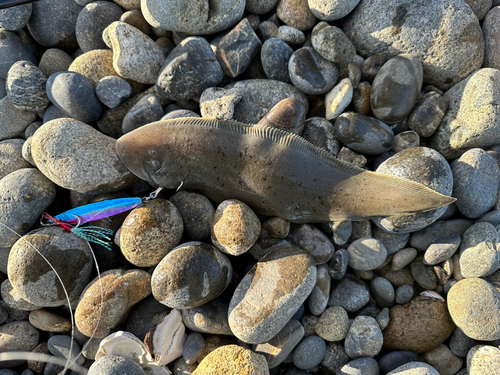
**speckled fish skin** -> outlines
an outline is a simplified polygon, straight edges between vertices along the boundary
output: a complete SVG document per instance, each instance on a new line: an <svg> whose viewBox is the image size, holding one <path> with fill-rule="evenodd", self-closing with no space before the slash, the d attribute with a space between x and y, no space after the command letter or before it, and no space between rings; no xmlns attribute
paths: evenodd
<svg viewBox="0 0 500 375"><path fill-rule="evenodd" d="M296 223L359 220L381 216L399 215L431 210L450 203L456 200L438 193L418 183L403 179L367 171L337 159L300 137L281 130L260 125L254 126L231 121L220 121L216 119L182 118L148 124L121 137L117 142L117 153L126 166L136 175L153 185L175 190L183 182L182 189L197 191L218 202L228 199L238 199L246 203L259 214L280 217Z"/></svg>

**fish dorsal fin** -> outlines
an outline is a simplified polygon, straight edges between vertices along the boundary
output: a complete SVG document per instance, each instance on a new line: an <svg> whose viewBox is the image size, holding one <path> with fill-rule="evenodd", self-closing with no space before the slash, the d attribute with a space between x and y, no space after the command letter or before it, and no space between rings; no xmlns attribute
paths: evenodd
<svg viewBox="0 0 500 375"><path fill-rule="evenodd" d="M356 175L367 171L355 165L341 160L335 157L325 150L317 147L305 139L299 136L280 129L262 125L247 124L232 120L219 120L215 118L196 118L190 117L188 118L179 118L170 120L162 121L166 125L172 126L179 125L187 125L211 127L225 130L241 134L254 136L280 144L292 148L329 164L336 168L352 175Z"/></svg>

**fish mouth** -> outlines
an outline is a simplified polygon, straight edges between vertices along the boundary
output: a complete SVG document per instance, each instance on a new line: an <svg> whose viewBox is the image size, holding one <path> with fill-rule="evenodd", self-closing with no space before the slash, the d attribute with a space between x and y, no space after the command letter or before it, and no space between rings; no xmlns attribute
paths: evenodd
<svg viewBox="0 0 500 375"><path fill-rule="evenodd" d="M140 158L138 154L138 146L134 147L133 143L128 140L126 135L118 139L116 143L116 151L119 158L126 168L135 175L142 179L147 181L149 177L146 170L144 170L143 165Z"/></svg>

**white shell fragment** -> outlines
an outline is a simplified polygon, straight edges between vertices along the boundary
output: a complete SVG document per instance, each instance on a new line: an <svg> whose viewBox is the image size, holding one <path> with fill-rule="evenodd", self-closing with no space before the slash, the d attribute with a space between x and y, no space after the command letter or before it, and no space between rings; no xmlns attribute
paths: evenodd
<svg viewBox="0 0 500 375"><path fill-rule="evenodd" d="M155 329L152 337L153 353L158 365L163 366L173 361L183 355L183 346L185 338L185 327L182 321L182 317L179 311L174 308Z"/></svg>
<svg viewBox="0 0 500 375"><path fill-rule="evenodd" d="M421 297L422 296L434 298L441 300L442 302L446 302L444 298L438 293L434 291L430 290L427 290L420 293Z"/></svg>

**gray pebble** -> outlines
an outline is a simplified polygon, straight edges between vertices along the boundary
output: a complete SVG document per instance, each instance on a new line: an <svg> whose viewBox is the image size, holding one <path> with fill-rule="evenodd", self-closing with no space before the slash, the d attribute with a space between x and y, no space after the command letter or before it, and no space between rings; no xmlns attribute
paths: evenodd
<svg viewBox="0 0 500 375"><path fill-rule="evenodd" d="M478 340L473 339L468 337L458 326L454 331L450 338L449 348L454 355L461 357L466 357L469 350L480 343Z"/></svg>
<svg viewBox="0 0 500 375"><path fill-rule="evenodd" d="M261 259L245 276L236 289L231 300L229 311L229 322L232 332L241 340L248 343L260 343L268 340L280 331L295 312L305 300L312 290L316 281L316 268L313 258L307 253L297 248L283 247L272 252ZM277 283L276 278L287 278L287 283ZM258 275L258 279L254 278Z"/></svg>
<svg viewBox="0 0 500 375"><path fill-rule="evenodd" d="M331 262L329 266L329 274L331 278L335 280L339 280L343 278L347 270L348 265L349 261L349 252L345 249L338 249L334 254Z"/></svg>
<svg viewBox="0 0 500 375"><path fill-rule="evenodd" d="M50 104L45 111L43 115L43 124L56 119L67 118L72 118L72 117L60 109L55 105L54 104Z"/></svg>
<svg viewBox="0 0 500 375"><path fill-rule="evenodd" d="M64 49L73 49L77 48L75 32L76 22L82 7L73 1L69 2L65 0L41 0L32 4L32 16L27 25L29 31L38 44L47 47L56 47Z"/></svg>
<svg viewBox="0 0 500 375"><path fill-rule="evenodd" d="M342 114L335 120L334 129L335 136L346 146L357 152L370 155L377 155L382 154L390 150L393 145L394 134L390 127L377 119L352 112L347 112Z"/></svg>
<svg viewBox="0 0 500 375"><path fill-rule="evenodd" d="M349 253L349 266L355 270L360 271L368 271L376 269L383 264L387 257L387 251L384 245L379 241L373 238L362 238L351 243L347 249Z"/></svg>
<svg viewBox="0 0 500 375"><path fill-rule="evenodd" d="M333 281L328 306L339 306L343 308L348 312L354 312L359 310L369 302L370 298L370 290L364 281L350 274L346 274L344 278L339 281Z"/></svg>
<svg viewBox="0 0 500 375"><path fill-rule="evenodd" d="M183 347L183 355L184 361L188 364L195 364L200 358L203 354L205 350L206 346L206 342L202 334L196 332L192 332L187 335Z"/></svg>
<svg viewBox="0 0 500 375"><path fill-rule="evenodd" d="M380 328L377 322L374 318L367 316L357 316L354 320L347 334L344 345L346 352L351 358L356 359L362 357L372 357L378 354L382 348L383 338Z"/></svg>
<svg viewBox="0 0 500 375"><path fill-rule="evenodd" d="M260 39L265 42L270 39L278 37L277 36L278 31L278 27L275 22L269 21L263 21L259 26L257 30L257 33Z"/></svg>
<svg viewBox="0 0 500 375"><path fill-rule="evenodd" d="M173 308L182 309L200 306L221 294L228 285L232 277L232 264L226 256L212 245L199 242L188 242L176 247L167 254L156 267L153 273L151 281L152 292L156 299L167 306Z"/></svg>
<svg viewBox="0 0 500 375"><path fill-rule="evenodd" d="M386 247L388 256L394 254L405 247L410 237L410 233L391 233L381 228L374 226L372 230L372 237L380 241Z"/></svg>
<svg viewBox="0 0 500 375"><path fill-rule="evenodd" d="M424 257L424 264L431 265L435 265L444 261L452 257L460 245L461 241L460 235L456 234L443 237L434 242L426 251Z"/></svg>
<svg viewBox="0 0 500 375"><path fill-rule="evenodd" d="M38 170L34 168L26 168L15 171L0 180L0 200L3 204L0 205L0 222L7 226L10 230L0 225L0 238L2 238L2 243L0 247L0 270L6 274L7 269L7 260L10 249L19 238L17 234L22 235L26 233L31 226L37 222L39 216L52 202L56 194L56 186L49 180ZM33 197L28 201L23 197Z"/></svg>
<svg viewBox="0 0 500 375"><path fill-rule="evenodd" d="M196 113L190 110L184 109L180 109L178 110L172 111L168 113L161 117L160 121L161 121L178 118L191 117L195 117L199 118L200 116Z"/></svg>
<svg viewBox="0 0 500 375"><path fill-rule="evenodd" d="M77 41L80 48L84 53L97 49L106 49L107 45L103 40L102 34L105 28L113 22L119 20L123 12L123 11L116 3L105 1L95 1L86 5L79 13L76 23L75 32Z"/></svg>
<svg viewBox="0 0 500 375"><path fill-rule="evenodd" d="M356 50L354 46L341 29L335 26L331 26L325 22L319 22L314 28L312 32L311 42L314 49L325 59L334 63L345 64L353 61L356 54Z"/></svg>
<svg viewBox="0 0 500 375"><path fill-rule="evenodd" d="M33 304L27 301L22 297L20 292L16 289L14 289L8 278L1 284L1 291L2 299L6 306L6 307L22 311L31 311L40 309L41 307Z"/></svg>
<svg viewBox="0 0 500 375"><path fill-rule="evenodd" d="M220 64L222 69L226 75L233 78L243 73L248 67L252 59L259 53L262 46L262 43L253 30L247 18L245 18L237 25L225 36L221 40L217 45L216 56Z"/></svg>
<svg viewBox="0 0 500 375"><path fill-rule="evenodd" d="M79 73L73 72L59 72L50 76L47 81L47 94L51 102L57 106L61 110L65 112L74 118L85 123L91 123L96 121L100 118L103 109L97 98L93 87L89 79Z"/></svg>
<svg viewBox="0 0 500 375"><path fill-rule="evenodd" d="M215 117L221 120L233 120L235 113L235 107L242 98L243 93L237 88L227 89L216 87L212 87L205 90L200 97L200 110L202 117Z"/></svg>
<svg viewBox="0 0 500 375"><path fill-rule="evenodd" d="M449 101L437 92L432 91L427 93L418 101L407 120L408 127L418 133L422 137L428 137L432 136L440 124L449 106Z"/></svg>
<svg viewBox="0 0 500 375"><path fill-rule="evenodd" d="M487 222L495 226L496 228L500 223L500 210L492 210L480 217L481 218L476 219L475 223L482 222Z"/></svg>
<svg viewBox="0 0 500 375"><path fill-rule="evenodd" d="M334 246L327 236L314 226L309 224L292 224L290 227L290 231L287 239L303 250L309 253L313 258L317 265L328 262L332 257L335 251Z"/></svg>
<svg viewBox="0 0 500 375"><path fill-rule="evenodd" d="M468 218L476 219L490 210L495 204L498 192L500 181L500 170L498 164L494 158L485 151L479 148L469 150L451 164L453 175L454 184L453 189L453 196L457 199L456 204L459 211Z"/></svg>
<svg viewBox="0 0 500 375"><path fill-rule="evenodd" d="M317 266L317 280L315 285L308 299L308 306L311 313L315 315L320 315L325 310L327 306L330 293L331 278L328 272L328 267L325 263Z"/></svg>
<svg viewBox="0 0 500 375"><path fill-rule="evenodd" d="M288 63L288 70L290 78L295 87L296 87L305 94L318 95L325 93L335 85L339 76L336 65L320 56L312 47L303 47L293 53Z"/></svg>
<svg viewBox="0 0 500 375"><path fill-rule="evenodd" d="M309 369L313 368L321 363L325 356L326 352L326 344L324 340L318 336L308 336L301 341L294 350L293 355L293 362L296 367L300 369Z"/></svg>
<svg viewBox="0 0 500 375"><path fill-rule="evenodd" d="M6 82L6 86L7 94L14 106L21 110L34 113L40 112L46 109L50 102L46 92L46 88L47 78L39 68L29 61L18 61L12 65L9 70Z"/></svg>
<svg viewBox="0 0 500 375"><path fill-rule="evenodd" d="M89 281L93 264L93 260L89 246L86 241L59 227L44 227L30 232L24 238L17 241L12 248L9 256L8 271L12 285L20 294L22 298L33 304L44 307L59 306L67 304L66 294L62 292L61 285L52 268L45 262L40 262L38 252L42 253L55 269L65 285L71 302L77 299ZM36 242L38 251L28 245L32 241Z"/></svg>
<svg viewBox="0 0 500 375"><path fill-rule="evenodd" d="M0 27L8 31L16 31L22 29L27 23L31 16L32 12L32 3L23 4L0 10Z"/></svg>
<svg viewBox="0 0 500 375"><path fill-rule="evenodd" d="M419 358L416 352L406 350L408 351L393 351L387 354L380 358L378 362L380 369L382 373L387 373L407 363L411 362L418 361Z"/></svg>
<svg viewBox="0 0 500 375"><path fill-rule="evenodd" d="M342 245L346 244L350 237L352 232L352 222L350 221L344 221L342 222L335 222L331 224L331 228L333 232L333 241L335 245Z"/></svg>
<svg viewBox="0 0 500 375"><path fill-rule="evenodd" d="M460 271L463 277L467 278L484 277L490 275L500 268L500 253L498 249L500 242L500 235L496 229L492 224L485 222L481 222L473 225L466 230L462 236L462 241L460 245Z"/></svg>
<svg viewBox="0 0 500 375"><path fill-rule="evenodd" d="M332 0L328 1L314 0L309 0L308 2L312 12L318 19L326 21L334 21L340 19L344 17L352 11L361 0Z"/></svg>
<svg viewBox="0 0 500 375"><path fill-rule="evenodd" d="M223 71L207 41L203 38L199 37L189 37L182 41L169 55L165 61L156 81L156 90L163 96L171 100L188 99L199 97L205 89L216 86L223 80Z"/></svg>
<svg viewBox="0 0 500 375"><path fill-rule="evenodd" d="M118 106L122 103L128 98L132 95L132 89L130 85L127 81L120 77L116 76L106 76L99 80L95 88L95 91L98 98L103 104L110 108L114 108Z"/></svg>
<svg viewBox="0 0 500 375"><path fill-rule="evenodd" d="M262 66L267 77L267 78L284 82L289 83L291 82L288 66L289 61L294 52L292 48L285 42L277 38L270 38L264 42L261 51L261 56Z"/></svg>
<svg viewBox="0 0 500 375"><path fill-rule="evenodd" d="M146 375L146 374L140 365L132 359L120 356L111 355L107 355L100 358L91 365L88 372L88 375L104 375L123 374Z"/></svg>
<svg viewBox="0 0 500 375"><path fill-rule="evenodd" d="M44 73L46 77L48 77L57 72L63 71L67 71L74 59L61 49L53 48L48 48L43 54L40 60L39 69Z"/></svg>
<svg viewBox="0 0 500 375"><path fill-rule="evenodd" d="M163 117L164 113L161 102L155 94L149 94L138 101L127 113L122 122L122 132L125 134L142 126L159 120Z"/></svg>
<svg viewBox="0 0 500 375"><path fill-rule="evenodd" d="M36 65L38 62L29 48L15 33L0 29L0 78L7 79L7 74L10 68L15 62L24 60L29 61Z"/></svg>
<svg viewBox="0 0 500 375"><path fill-rule="evenodd" d="M379 365L375 359L370 357L363 358L359 358L354 360L343 366L341 370L336 375L379 375L380 373Z"/></svg>
<svg viewBox="0 0 500 375"><path fill-rule="evenodd" d="M468 227L469 227L474 223L470 220L464 219L456 219L452 220L448 220L438 221L419 231L411 234L408 245L423 252L434 242L440 238L448 235L455 234L462 235Z"/></svg>
<svg viewBox="0 0 500 375"><path fill-rule="evenodd" d="M381 120L389 124L394 124L404 119L408 116L419 99L419 95L423 79L423 71L421 62L415 55L399 55L387 61L378 72L372 84L371 97L371 107L376 117Z"/></svg>
<svg viewBox="0 0 500 375"><path fill-rule="evenodd" d="M325 357L321 364L322 368L323 367L332 373L336 373L346 364L351 360L345 351L343 343L327 342L326 353Z"/></svg>
<svg viewBox="0 0 500 375"><path fill-rule="evenodd" d="M194 192L180 191L173 195L169 200L176 206L180 213L183 221L185 234L192 240L202 240L207 238L210 236L213 217L215 213L215 209L209 199L202 195Z"/></svg>
<svg viewBox="0 0 500 375"><path fill-rule="evenodd" d="M184 361L183 357L181 357L174 361L173 366L173 375L191 375L194 371L197 368L198 364L188 364Z"/></svg>
<svg viewBox="0 0 500 375"><path fill-rule="evenodd" d="M451 195L454 180L451 169L447 161L435 150L425 147L418 147L401 151L383 163L377 168L376 172L404 178L421 183L430 188L444 195ZM436 209L404 216L381 218L374 219L373 222L378 226L390 232L397 233L407 233L419 230L429 225L438 219L445 211L447 207L441 207Z"/></svg>
<svg viewBox="0 0 500 375"><path fill-rule="evenodd" d="M291 26L283 25L278 28L277 34L277 38L282 40L288 44L293 46L302 45L305 41L305 37L304 32L300 30Z"/></svg>
<svg viewBox="0 0 500 375"><path fill-rule="evenodd" d="M229 303L223 299L219 297L200 306L181 310L181 312L185 326L192 331L211 334L224 335L233 335L228 322L228 315Z"/></svg>
<svg viewBox="0 0 500 375"><path fill-rule="evenodd" d="M332 306L325 310L320 316L318 321L315 326L315 332L322 338L327 341L339 341L343 340L346 336L350 326L349 318L347 312L342 307L338 306Z"/></svg>
<svg viewBox="0 0 500 375"><path fill-rule="evenodd" d="M318 117L311 117L305 121L302 136L304 138L316 146L324 149L336 157L340 149L339 143L334 134L333 127L332 123L324 118Z"/></svg>
<svg viewBox="0 0 500 375"><path fill-rule="evenodd" d="M423 288L427 290L434 290L437 286L437 277L432 267L426 266L423 262L423 256L418 256L410 265L411 274L414 280Z"/></svg>
<svg viewBox="0 0 500 375"><path fill-rule="evenodd" d="M395 253L391 261L391 267L393 271L398 271L400 270L409 264L416 258L417 254L418 253L416 249L412 248L405 248Z"/></svg>
<svg viewBox="0 0 500 375"><path fill-rule="evenodd" d="M280 364L291 354L293 350L304 336L304 328L298 321L292 318L279 333L268 341L262 344L254 345L253 350L257 353L264 355L266 357L270 369L276 368Z"/></svg>
<svg viewBox="0 0 500 375"><path fill-rule="evenodd" d="M376 301L379 307L391 307L394 303L395 297L395 293L394 288L390 282L386 279L382 277L376 277L370 281L370 286L371 290Z"/></svg>
<svg viewBox="0 0 500 375"><path fill-rule="evenodd" d="M245 6L245 10L250 13L257 14L264 14L272 10L276 5L278 1L279 0L247 0Z"/></svg>
<svg viewBox="0 0 500 375"><path fill-rule="evenodd" d="M390 321L390 315L389 313L390 311L388 307L385 307L377 314L375 318L379 326L382 331L387 327Z"/></svg>
<svg viewBox="0 0 500 375"><path fill-rule="evenodd" d="M22 153L23 145L25 141L21 139L8 139L0 142L0 180L4 177L13 172L20 169L32 167L30 163L29 163L23 158Z"/></svg>
<svg viewBox="0 0 500 375"><path fill-rule="evenodd" d="M121 15L119 20L123 22L127 23L136 28L146 35L149 35L151 32L151 27L144 18L140 9L130 9ZM162 36L158 36L158 40L159 38ZM166 39L168 38L162 37Z"/></svg>
<svg viewBox="0 0 500 375"><path fill-rule="evenodd" d="M17 321L6 323L0 326L0 352L21 351L31 351L39 343L39 331L27 321Z"/></svg>
<svg viewBox="0 0 500 375"><path fill-rule="evenodd" d="M77 365L82 365L85 359L81 354L80 356L81 349L80 345L74 340L70 336L64 335L55 335L50 338L47 342L48 348L50 352L54 355L58 357L62 357L74 361Z"/></svg>
<svg viewBox="0 0 500 375"><path fill-rule="evenodd" d="M0 123L3 125L0 129L0 141L3 140L17 137L21 135L29 124L33 122L36 118L36 114L24 111L19 109L13 105L9 97L6 96L0 100Z"/></svg>
<svg viewBox="0 0 500 375"><path fill-rule="evenodd" d="M394 139L392 150L397 153L405 149L416 147L420 147L420 138L418 134L414 131L404 131L397 134Z"/></svg>

